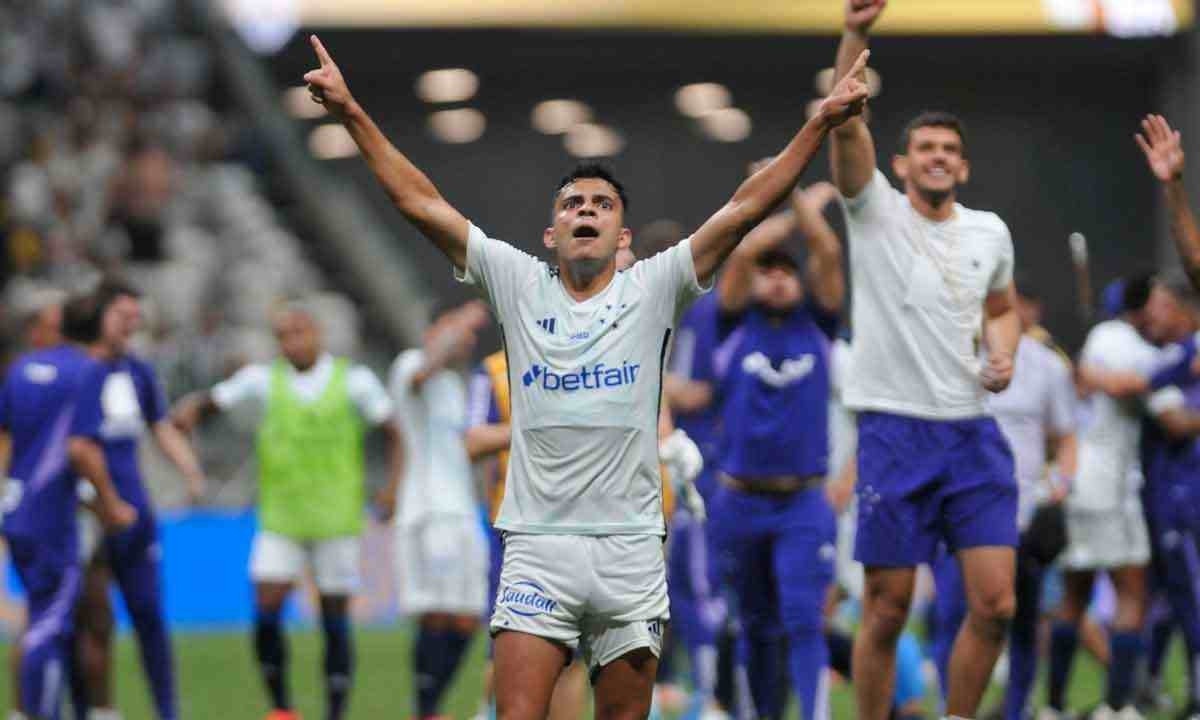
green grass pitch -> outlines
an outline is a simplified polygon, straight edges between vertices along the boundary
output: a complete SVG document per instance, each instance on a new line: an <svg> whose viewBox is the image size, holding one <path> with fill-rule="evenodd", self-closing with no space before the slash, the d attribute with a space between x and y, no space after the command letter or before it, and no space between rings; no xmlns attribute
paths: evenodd
<svg viewBox="0 0 1200 720"><path fill-rule="evenodd" d="M266 703L253 662L250 635L237 632L190 633L178 632L174 636L183 720L257 720L265 717ZM356 682L350 713L351 720L405 720L413 716L410 633L407 627L388 629L359 629L356 634L357 661ZM320 633L309 628L290 631L291 687L295 703L306 720L321 720L323 703ZM154 720L132 636L124 633L118 640L116 663L116 697L126 720ZM479 708L481 671L484 663L484 642L480 635L448 695L443 711L454 718L471 718ZM1075 667L1071 697L1072 708L1089 708L1102 698L1102 675L1090 658L1081 657ZM833 718L854 718L850 687L840 684L834 687L832 702ZM1177 646L1169 664L1168 688L1178 701L1185 689L1181 655ZM0 686L0 717L7 716L10 688L7 679ZM1041 702L1045 693L1039 689L1035 698ZM7 659L7 646L2 646L3 658ZM998 697L993 690L988 703ZM935 717L931 703L929 717Z"/></svg>

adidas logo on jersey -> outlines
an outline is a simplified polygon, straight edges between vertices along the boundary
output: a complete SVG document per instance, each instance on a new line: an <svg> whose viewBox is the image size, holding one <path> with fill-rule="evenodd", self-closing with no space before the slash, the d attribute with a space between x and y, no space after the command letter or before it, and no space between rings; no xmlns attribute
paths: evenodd
<svg viewBox="0 0 1200 720"><path fill-rule="evenodd" d="M634 384L640 369L640 364L625 361L618 367L608 367L602 361L590 367L585 366L574 371L563 373L554 372L542 365L534 364L522 376L523 386L528 387L537 385L546 390L555 391L560 390L571 392L578 390L594 390Z"/></svg>
<svg viewBox="0 0 1200 720"><path fill-rule="evenodd" d="M555 332L556 319L552 317L537 321L537 325L543 329L552 336Z"/></svg>

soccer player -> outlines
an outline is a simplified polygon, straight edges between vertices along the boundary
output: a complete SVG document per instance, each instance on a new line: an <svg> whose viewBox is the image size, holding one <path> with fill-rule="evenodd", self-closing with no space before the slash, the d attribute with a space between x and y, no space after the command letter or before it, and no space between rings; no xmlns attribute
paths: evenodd
<svg viewBox="0 0 1200 720"><path fill-rule="evenodd" d="M955 201L958 188L968 180L970 169L963 126L952 114L921 113L907 125L891 167L904 186L899 193L876 166L876 149L864 120L853 118L833 132L830 154L833 178L843 197L851 256L854 342L846 405L859 413L857 557L866 567L863 624L856 637L853 666L859 717L880 720L887 715L895 674L895 647L908 615L917 564L933 561L939 539L946 542L962 568L969 607L951 659L947 714L973 718L1003 643L1014 608L1017 491L1011 451L985 404L986 393L1002 391L1010 380L1020 332L1012 291L1013 248L1008 228L996 214L968 209ZM886 0L847 0L845 23L837 59L837 77L846 77L853 60L867 45L869 29L881 14ZM986 364L977 359L986 348Z"/></svg>
<svg viewBox="0 0 1200 720"><path fill-rule="evenodd" d="M764 221L734 250L718 282L719 342L712 361L724 430L717 461L718 485L709 504L714 547L737 602L744 652L757 718L782 717L777 681L781 642L786 636L791 680L803 718L824 718L828 712L827 652L823 609L834 574L836 518L824 490L829 451L827 416L830 399L829 343L838 327L845 289L840 242L820 213L837 191L824 183L794 196L793 209ZM805 269L781 244L796 228L805 237L808 253Z"/></svg>
<svg viewBox="0 0 1200 720"><path fill-rule="evenodd" d="M63 684L70 672L69 660L75 605L81 584L76 515L76 477L81 474L97 490L96 512L106 529L117 532L133 523L138 512L119 497L104 464L93 457L72 454L69 432L81 381L93 362L79 343L94 341L97 331L94 298L77 298L69 304L68 342L36 350L15 360L0 390L0 437L12 445L0 511L3 515L3 532L16 572L27 593L28 625L20 639L14 719L54 720L59 717Z"/></svg>
<svg viewBox="0 0 1200 720"><path fill-rule="evenodd" d="M271 703L270 720L296 719L287 684L288 655L282 627L283 603L307 567L311 568L320 597L327 720L344 718L353 677L353 653L348 604L360 584L360 537L365 509L364 438L368 426L381 429L387 441L389 488L395 488L401 468L401 440L391 420L393 407L387 392L372 370L326 353L316 312L303 302L289 303L274 317L274 328L282 356L270 364L250 364L211 389L182 398L173 411L174 422L188 432L206 416L246 404L263 413L256 432L259 485L258 530L253 544L249 571L255 587L254 648ZM395 494L384 491L377 497L383 519L390 520L395 507Z"/></svg>
<svg viewBox="0 0 1200 720"><path fill-rule="evenodd" d="M773 162L743 183L731 200L688 239L618 274L616 250L632 241L624 222L627 194L612 176L596 170L569 175L554 191L551 225L541 235L555 257L550 265L488 236L462 216L383 134L351 95L340 70L316 37L311 40L321 65L304 76L316 100L344 124L399 211L449 258L459 279L482 287L501 324L509 361L512 419L509 477L497 526L506 532L499 601L491 622L495 643L497 710L501 720L545 717L555 680L574 647L581 646L593 673L597 718L645 717L649 710L667 612L657 423L662 367L679 314L700 294L737 241L786 197L830 130L861 110L867 90L857 76L867 54Z"/></svg>
<svg viewBox="0 0 1200 720"><path fill-rule="evenodd" d="M105 464L121 497L138 511L137 522L122 532L106 536L88 561L80 603L78 651L83 672L74 689L76 703L85 700L80 694L85 687L90 716L99 720L120 717L113 708L111 689L112 638L108 586L115 580L132 620L158 718L172 720L178 717L177 691L169 633L164 614L160 548L156 516L138 464L138 444L143 433L149 428L159 449L176 466L188 484L189 497L196 499L203 495L204 478L190 445L166 417L167 404L153 367L130 352L129 343L141 324L140 294L131 287L106 280L96 292L100 326L99 339L88 348L96 361L83 376L70 431L73 455Z"/></svg>
<svg viewBox="0 0 1200 720"><path fill-rule="evenodd" d="M1145 574L1150 552L1145 520L1137 491L1142 475L1138 456L1142 414L1141 403L1102 389L1090 395L1091 417L1081 433L1077 472L1065 504L1069 543L1061 559L1065 588L1060 620L1052 629L1049 693L1049 707L1061 713L1070 666L1078 643L1078 627L1090 601L1096 571L1107 571L1116 592L1117 606L1110 637L1111 653L1105 702L1098 710L1100 716L1128 710L1141 652L1145 604ZM1089 333L1079 360L1086 387L1092 370L1150 372L1158 352L1143 336L1149 323L1146 308L1154 282L1150 276L1139 276L1125 280L1121 316L1096 325Z"/></svg>
<svg viewBox="0 0 1200 720"><path fill-rule="evenodd" d="M1038 630L1043 575L1066 541L1060 510L1048 509L1061 503L1076 466L1076 393L1072 369L1065 358L1034 334L1040 327L1041 304L1027 287L1018 286L1017 303L1023 332L1017 351L1013 380L1006 390L989 398L988 403L1013 451L1018 483L1018 524L1021 534L1017 557L1016 586L1016 610L1009 633L1009 672L1003 708L1004 720L1021 720L1036 676ZM961 574L952 556L940 558L935 569L937 588L935 604L938 620L933 652L944 681L954 635L961 625L967 609ZM1054 469L1050 478L1046 475L1047 447L1054 447Z"/></svg>
<svg viewBox="0 0 1200 720"><path fill-rule="evenodd" d="M437 717L440 702L487 606L488 548L479 519L470 462L462 440L466 424L466 389L455 367L468 361L478 333L488 322L488 311L481 302L475 301L441 314L426 332L423 348L404 351L396 358L390 373L389 388L404 443L405 471L400 487L387 490L397 494L396 549L400 611L418 619L419 628L414 647L418 718Z"/></svg>

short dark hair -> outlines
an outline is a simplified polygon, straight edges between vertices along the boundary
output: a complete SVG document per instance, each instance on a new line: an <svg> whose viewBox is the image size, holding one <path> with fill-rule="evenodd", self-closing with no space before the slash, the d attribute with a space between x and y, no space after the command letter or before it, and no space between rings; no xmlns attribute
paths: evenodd
<svg viewBox="0 0 1200 720"><path fill-rule="evenodd" d="M101 281L100 285L90 293L72 298L64 306L63 329L64 336L71 341L88 344L100 340L102 321L104 314L114 301L123 296L141 298L141 293L136 288L118 279L109 278Z"/></svg>
<svg viewBox="0 0 1200 720"><path fill-rule="evenodd" d="M1126 278L1122 295L1122 311L1127 312L1136 312L1142 310L1148 301L1155 282L1154 274L1144 273Z"/></svg>
<svg viewBox="0 0 1200 720"><path fill-rule="evenodd" d="M917 129L928 127L937 127L950 129L956 132L959 136L962 148L962 154L965 158L967 154L967 138L964 124L956 115L943 111L923 111L907 123L900 136L899 154L907 154L912 135Z"/></svg>
<svg viewBox="0 0 1200 720"><path fill-rule="evenodd" d="M555 199L566 186L580 179L600 179L611 185L616 191L624 211L629 209L629 200L624 187L615 177L611 170L602 164L598 163L584 163L578 165L569 173L561 179L555 191Z"/></svg>
<svg viewBox="0 0 1200 720"><path fill-rule="evenodd" d="M797 259L792 253L785 249L781 248L774 248L760 253L755 260L757 267L764 270L779 268L785 268L793 272L798 273L800 269L800 265Z"/></svg>

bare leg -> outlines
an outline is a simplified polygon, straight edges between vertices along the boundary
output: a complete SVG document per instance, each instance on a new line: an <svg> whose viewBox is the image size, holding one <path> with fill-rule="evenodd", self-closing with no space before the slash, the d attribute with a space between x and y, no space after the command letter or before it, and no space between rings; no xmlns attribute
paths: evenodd
<svg viewBox="0 0 1200 720"><path fill-rule="evenodd" d="M549 714L549 720L576 720L585 716L588 697L588 681L586 668L583 662L577 658L559 675L553 692Z"/></svg>
<svg viewBox="0 0 1200 720"><path fill-rule="evenodd" d="M596 707L595 720L643 720L648 717L651 707L654 681L657 675L658 659L648 648L638 648L599 669L595 685Z"/></svg>
<svg viewBox="0 0 1200 720"><path fill-rule="evenodd" d="M966 617L957 637L949 665L949 683L946 709L948 714L966 718L974 717L987 686L995 663L1005 645L1008 627L1015 611L1015 550L1010 547L978 547L959 551L958 558L963 575L968 608Z"/></svg>
<svg viewBox="0 0 1200 720"><path fill-rule="evenodd" d="M113 618L109 595L111 571L106 562L101 559L102 550L86 569L76 616L76 628L80 668L86 689L86 697L89 707L113 708L112 677L112 646Z"/></svg>
<svg viewBox="0 0 1200 720"><path fill-rule="evenodd" d="M859 720L885 720L890 713L895 682L896 648L899 637L907 621L915 580L915 568L895 568L867 567L866 571L863 604L863 622L855 638L852 667L853 683L857 703Z"/></svg>
<svg viewBox="0 0 1200 720"><path fill-rule="evenodd" d="M547 715L557 678L570 658L569 650L560 644L544 638L514 631L503 631L495 637L494 681L498 720L543 720Z"/></svg>

